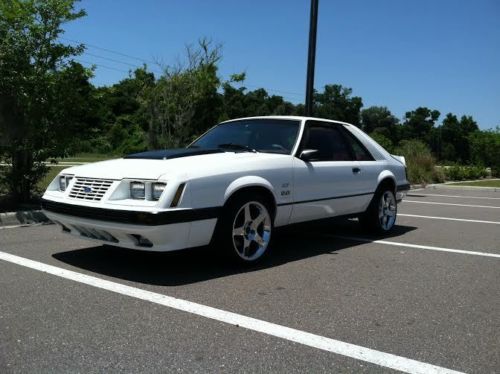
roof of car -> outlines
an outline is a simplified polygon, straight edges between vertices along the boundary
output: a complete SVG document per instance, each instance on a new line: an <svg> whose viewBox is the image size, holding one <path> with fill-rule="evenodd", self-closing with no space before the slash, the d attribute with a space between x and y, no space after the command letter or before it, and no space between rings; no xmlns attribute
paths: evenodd
<svg viewBox="0 0 500 374"><path fill-rule="evenodd" d="M271 119L294 120L300 120L298 121L311 120L322 121L341 124L346 125L353 126L350 124L345 122L328 119L320 118L316 117L298 116L290 116L276 115L273 115L269 116L255 116L251 117L237 118L221 122L221 123L225 123L242 120L257 119Z"/></svg>

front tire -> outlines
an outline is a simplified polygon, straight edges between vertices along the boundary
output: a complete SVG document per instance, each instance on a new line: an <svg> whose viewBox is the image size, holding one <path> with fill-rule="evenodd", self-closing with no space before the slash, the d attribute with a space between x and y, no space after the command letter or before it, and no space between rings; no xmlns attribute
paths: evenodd
<svg viewBox="0 0 500 374"><path fill-rule="evenodd" d="M361 225L371 231L379 233L387 233L391 231L395 224L397 216L397 204L393 189L387 187L378 190L375 195L366 212L361 216L359 218Z"/></svg>
<svg viewBox="0 0 500 374"><path fill-rule="evenodd" d="M273 221L269 204L266 199L259 195L250 196L246 194L234 197L226 206L217 230L215 243L219 247L233 260L246 264L252 264L261 260L268 254L273 230Z"/></svg>

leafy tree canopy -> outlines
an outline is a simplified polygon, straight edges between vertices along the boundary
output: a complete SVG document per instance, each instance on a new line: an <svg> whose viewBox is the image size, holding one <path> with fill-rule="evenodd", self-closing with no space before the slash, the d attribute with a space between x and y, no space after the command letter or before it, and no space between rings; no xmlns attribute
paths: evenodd
<svg viewBox="0 0 500 374"><path fill-rule="evenodd" d="M404 129L402 136L406 139L424 139L428 143L429 138L431 130L434 126L440 115L439 111L430 109L425 107L419 107L413 111L410 111L405 114L403 123Z"/></svg>
<svg viewBox="0 0 500 374"><path fill-rule="evenodd" d="M377 132L387 138L393 143L398 142L398 132L397 126L399 121L391 112L387 107L372 106L361 111L361 115L362 129L368 133Z"/></svg>
<svg viewBox="0 0 500 374"><path fill-rule="evenodd" d="M62 32L62 25L85 15L84 11L75 9L74 0L3 0L0 4L0 125L3 141L1 155L11 165L4 177L16 198L22 201L28 200L34 183L45 172L43 163L47 158L64 154L74 134L84 133L88 123L94 121L91 108L92 104L91 96L96 89L88 82L92 72L73 61L72 57L81 53L84 49L83 45L73 46L61 43L59 37Z"/></svg>
<svg viewBox="0 0 500 374"><path fill-rule="evenodd" d="M360 125L360 111L363 105L361 97L352 96L352 89L344 87L342 85L335 84L331 85L326 85L323 92L320 93L316 92L314 96L315 98L315 116L323 118L330 118L350 123L359 127Z"/></svg>

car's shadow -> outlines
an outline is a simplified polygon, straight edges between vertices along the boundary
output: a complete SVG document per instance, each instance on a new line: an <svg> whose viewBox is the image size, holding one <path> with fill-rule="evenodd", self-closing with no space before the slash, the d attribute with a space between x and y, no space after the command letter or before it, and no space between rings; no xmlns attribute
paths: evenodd
<svg viewBox="0 0 500 374"><path fill-rule="evenodd" d="M238 265L217 254L217 248L206 247L179 251L162 253L131 250L106 246L97 246L53 254L54 258L67 264L96 273L139 283L168 286L174 286L194 283L227 276L239 273L250 272L272 267L324 254L335 254L339 251L360 244L351 240L337 239L331 235L356 236L371 240L381 239L381 237L365 235L355 221L338 221L334 223L306 224L290 226L277 232L275 244L270 255L258 264L251 266ZM400 236L417 228L410 226L395 226L392 232L382 238Z"/></svg>

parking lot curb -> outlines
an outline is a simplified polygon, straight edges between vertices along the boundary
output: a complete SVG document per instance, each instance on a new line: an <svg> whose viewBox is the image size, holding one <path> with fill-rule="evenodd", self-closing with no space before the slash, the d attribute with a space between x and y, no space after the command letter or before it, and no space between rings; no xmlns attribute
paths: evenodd
<svg viewBox="0 0 500 374"><path fill-rule="evenodd" d="M20 211L12 212L0 213L0 228L10 226L28 225L41 224L48 224L52 223L45 215L41 210L22 210Z"/></svg>
<svg viewBox="0 0 500 374"><path fill-rule="evenodd" d="M500 188L498 187L469 186L456 185L457 182L443 182L445 183L425 184L412 184L410 190L425 189L443 189L452 188L458 190L481 191L489 191L500 192ZM462 181L458 183L465 182L470 182L485 181L484 180L472 180ZM492 180L497 180L496 178Z"/></svg>
<svg viewBox="0 0 500 374"><path fill-rule="evenodd" d="M423 184L415 184L410 186L410 190L412 190L426 188L427 185Z"/></svg>
<svg viewBox="0 0 500 374"><path fill-rule="evenodd" d="M491 187L473 186L469 186L455 185L451 183L443 183L441 184L431 184L426 186L420 187L418 188L439 189L448 189L450 188L458 190L471 191L489 191L500 192L500 188L496 187Z"/></svg>

